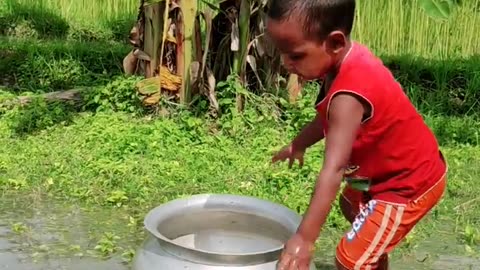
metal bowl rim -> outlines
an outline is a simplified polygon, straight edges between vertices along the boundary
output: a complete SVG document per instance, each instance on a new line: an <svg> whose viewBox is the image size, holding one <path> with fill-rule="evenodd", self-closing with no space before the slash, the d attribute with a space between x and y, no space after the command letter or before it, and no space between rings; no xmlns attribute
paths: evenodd
<svg viewBox="0 0 480 270"><path fill-rule="evenodd" d="M144 226L149 233L169 246L176 249L180 249L182 254L186 252L196 256L200 256L205 255L209 257L223 257L228 261L236 260L232 258L244 259L247 257L265 256L270 257L280 253L284 246L281 246L259 252L244 253L240 254L236 253L219 253L211 252L199 249L191 248L176 244L157 230L158 223L171 217L173 215L163 216L159 219L159 214L173 208L177 207L182 204L192 201L205 201L212 198L217 198L221 200L230 200L234 199L254 203L262 204L265 206L269 206L282 212L285 218L298 225L300 222L300 216L295 212L289 208L281 204L266 200L251 196L228 194L209 193L205 194L198 194L172 200L158 206L149 211L145 217L144 222ZM288 225L280 223L289 229Z"/></svg>

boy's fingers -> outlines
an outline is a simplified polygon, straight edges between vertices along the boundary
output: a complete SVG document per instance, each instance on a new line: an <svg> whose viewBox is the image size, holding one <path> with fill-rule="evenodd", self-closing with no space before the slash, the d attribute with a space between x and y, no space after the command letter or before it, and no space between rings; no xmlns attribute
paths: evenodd
<svg viewBox="0 0 480 270"><path fill-rule="evenodd" d="M297 263L299 264L298 269L301 270L309 270L309 262L305 262L303 259L301 263Z"/></svg>
<svg viewBox="0 0 480 270"><path fill-rule="evenodd" d="M291 260L288 270L300 270L298 263L299 262L295 259L294 259L292 260Z"/></svg>
<svg viewBox="0 0 480 270"><path fill-rule="evenodd" d="M292 270L291 266L292 258L289 254L288 255L287 253L282 256L277 265L277 270Z"/></svg>
<svg viewBox="0 0 480 270"><path fill-rule="evenodd" d="M310 268L310 261L308 261L308 262L304 264L304 270L309 270Z"/></svg>

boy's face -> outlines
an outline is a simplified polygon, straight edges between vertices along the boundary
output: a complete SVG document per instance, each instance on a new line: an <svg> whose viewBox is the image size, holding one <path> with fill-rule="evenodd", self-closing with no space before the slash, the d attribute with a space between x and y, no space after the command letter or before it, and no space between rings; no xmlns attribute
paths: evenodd
<svg viewBox="0 0 480 270"><path fill-rule="evenodd" d="M266 26L267 33L281 54L283 64L290 73L294 73L305 80L312 80L322 78L335 66L338 59L338 55L345 45L346 40L342 33L338 32L331 33L325 40L321 41L314 38L307 38L304 33L300 20L293 15L288 20L278 21L272 19L268 19Z"/></svg>

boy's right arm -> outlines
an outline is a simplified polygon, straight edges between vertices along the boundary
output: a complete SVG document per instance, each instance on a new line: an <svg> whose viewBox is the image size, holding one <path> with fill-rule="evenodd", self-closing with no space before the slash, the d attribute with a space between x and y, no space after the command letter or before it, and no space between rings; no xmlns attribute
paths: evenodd
<svg viewBox="0 0 480 270"><path fill-rule="evenodd" d="M313 120L305 126L292 142L292 147L299 149L306 149L324 138L324 134L322 122L319 114L317 114Z"/></svg>

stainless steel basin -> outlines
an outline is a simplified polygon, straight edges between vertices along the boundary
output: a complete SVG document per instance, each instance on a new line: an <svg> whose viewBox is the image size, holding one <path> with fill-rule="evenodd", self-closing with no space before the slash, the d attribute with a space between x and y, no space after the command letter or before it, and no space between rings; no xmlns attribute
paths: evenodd
<svg viewBox="0 0 480 270"><path fill-rule="evenodd" d="M234 195L202 194L172 201L155 208L148 213L144 222L148 235L143 245L138 249L133 262L133 270L155 270L184 269L197 270L206 269L271 270L275 270L278 257L282 251L283 245L296 230L301 220L300 216L293 211L281 205L251 197ZM315 269L312 263L311 270Z"/></svg>

